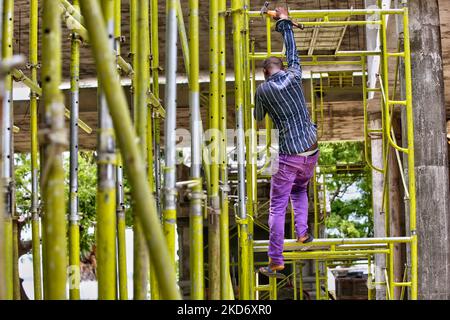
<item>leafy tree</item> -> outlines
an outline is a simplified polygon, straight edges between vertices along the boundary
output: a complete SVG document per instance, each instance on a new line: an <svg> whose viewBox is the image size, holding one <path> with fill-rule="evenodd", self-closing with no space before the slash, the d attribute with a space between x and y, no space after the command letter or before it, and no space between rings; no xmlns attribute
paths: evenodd
<svg viewBox="0 0 450 320"><path fill-rule="evenodd" d="M373 235L372 197L371 192L371 174L370 170L366 168L361 171L338 173L326 173L326 186L330 196L331 212L326 222L327 232L329 237L368 237ZM364 160L364 146L362 142L338 142L334 143L322 143L320 147L321 154L319 161L320 165L332 171L339 165L363 164ZM359 193L359 197L349 197L349 189L355 190Z"/></svg>
<svg viewBox="0 0 450 320"><path fill-rule="evenodd" d="M80 222L80 249L83 254L89 253L95 241L96 201L97 185L97 165L94 152L80 152L79 157L78 182L79 182L78 194L79 198L79 212L81 216ZM15 161L16 199L16 213L22 217L23 222L21 222L20 227L30 228L31 219L30 211L31 203L31 158L29 154L15 154ZM128 227L132 224L129 190L130 188L126 179L124 179L126 217ZM65 195L67 200L66 209L68 213L69 185L69 154L64 152L65 184ZM25 252L31 249L29 244Z"/></svg>

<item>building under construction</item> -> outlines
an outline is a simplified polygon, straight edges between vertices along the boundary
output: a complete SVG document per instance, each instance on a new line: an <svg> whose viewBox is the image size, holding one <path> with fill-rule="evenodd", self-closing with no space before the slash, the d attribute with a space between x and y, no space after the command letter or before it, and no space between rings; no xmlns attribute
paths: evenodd
<svg viewBox="0 0 450 320"><path fill-rule="evenodd" d="M0 299L25 299L18 263L22 252L21 223L29 225L31 237L28 253L33 257L33 299L81 299L82 268L80 238L87 227L95 228L92 264L98 286L98 300L153 299L238 300L291 299L297 300L372 299L383 300L450 299L450 207L449 186L450 90L444 90L450 83L450 2L443 0L309 0L287 1L235 0L0 0L1 37L0 82L0 191ZM309 114L316 126L319 143L357 141L363 146L359 162L318 164L309 183L309 228L315 239L307 244L296 242L292 207L287 208L283 257L287 268L280 275L266 277L257 270L268 263L271 168L279 151L276 127L269 116L260 123L254 117L256 88L265 81L260 66L269 57L285 58L286 47L270 13L278 6L288 7L302 73L302 82ZM373 233L366 237L328 237L327 224L330 214L325 179L355 173L370 175L371 207L367 214L373 222ZM80 152L94 151L96 172L95 223L85 227L79 204L80 193L87 186L79 181ZM364 277L336 279L336 290L330 290L330 270L340 270L363 263L368 271ZM29 177L25 195L17 190L20 177ZM18 154L29 158L26 170L19 170ZM17 202L25 197L30 206L18 211ZM133 231L132 244L124 234L130 227ZM132 271L126 260L132 254Z"/></svg>

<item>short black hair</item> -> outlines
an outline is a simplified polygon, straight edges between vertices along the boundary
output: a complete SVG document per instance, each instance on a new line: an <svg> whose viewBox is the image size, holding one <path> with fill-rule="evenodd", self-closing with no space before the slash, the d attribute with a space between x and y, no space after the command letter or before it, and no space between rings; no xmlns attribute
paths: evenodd
<svg viewBox="0 0 450 320"><path fill-rule="evenodd" d="M267 70L269 70L270 69L272 65L277 67L281 70L283 66L283 62L281 58L277 57L269 57L263 61L263 63L262 67Z"/></svg>

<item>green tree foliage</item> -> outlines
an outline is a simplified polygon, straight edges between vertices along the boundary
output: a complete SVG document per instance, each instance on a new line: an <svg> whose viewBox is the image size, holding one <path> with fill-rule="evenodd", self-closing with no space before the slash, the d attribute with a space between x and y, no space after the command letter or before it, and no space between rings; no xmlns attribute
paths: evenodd
<svg viewBox="0 0 450 320"><path fill-rule="evenodd" d="M78 190L79 202L79 212L81 216L80 225L80 249L83 254L89 253L95 241L96 201L97 185L97 164L94 152L80 152L79 157L79 165L78 174L79 186ZM29 227L30 223L31 191L31 158L29 154L15 154L15 161L16 199L16 208L17 214L22 216L25 221L25 228ZM69 154L64 152L64 166L66 175L65 192L67 202L65 211L69 211L68 203L69 195ZM129 185L126 178L124 183L125 195L125 205L127 216L127 226L132 225L129 191Z"/></svg>
<svg viewBox="0 0 450 320"><path fill-rule="evenodd" d="M352 167L356 166L364 167L364 144L361 142L337 142L335 143L322 143L320 147L321 153L319 162L325 172L331 172L325 174L326 178L326 187L328 191L331 208L331 212L326 222L327 232L329 237L369 237L373 235L372 198L371 191L371 172L366 168L354 171L348 170L342 172L336 171L337 168L350 165ZM358 195L350 196L349 190L357 191Z"/></svg>
<svg viewBox="0 0 450 320"><path fill-rule="evenodd" d="M90 251L95 240L95 233L93 232L96 219L96 203L97 181L97 167L96 160L92 152L80 152L79 157L78 180L79 214L81 215L80 226L80 249L82 253L86 253ZM66 179L65 187L66 199L69 199L69 159L65 158L64 165L66 174L65 181ZM67 206L67 212L69 209Z"/></svg>

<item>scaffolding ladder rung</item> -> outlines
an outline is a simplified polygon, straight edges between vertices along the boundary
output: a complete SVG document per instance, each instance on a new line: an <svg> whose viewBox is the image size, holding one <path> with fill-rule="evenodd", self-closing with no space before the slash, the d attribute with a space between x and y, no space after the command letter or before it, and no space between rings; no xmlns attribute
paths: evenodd
<svg viewBox="0 0 450 320"><path fill-rule="evenodd" d="M388 100L388 105L401 105L405 106L407 105L407 101L405 100L396 101L394 100Z"/></svg>
<svg viewBox="0 0 450 320"><path fill-rule="evenodd" d="M387 54L389 58L390 57L405 57L405 53L403 52L398 52L394 53L389 53Z"/></svg>
<svg viewBox="0 0 450 320"><path fill-rule="evenodd" d="M271 291L271 289L270 285L263 285L261 286L255 287L255 290L258 291Z"/></svg>
<svg viewBox="0 0 450 320"><path fill-rule="evenodd" d="M393 286L398 287L411 287L412 283L410 282L395 282L394 281Z"/></svg>

